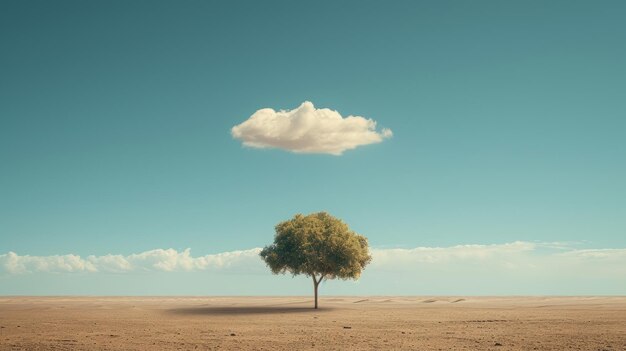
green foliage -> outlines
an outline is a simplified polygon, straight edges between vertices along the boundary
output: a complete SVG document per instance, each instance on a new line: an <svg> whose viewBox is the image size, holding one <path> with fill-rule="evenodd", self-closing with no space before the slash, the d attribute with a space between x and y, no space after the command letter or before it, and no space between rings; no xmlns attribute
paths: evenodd
<svg viewBox="0 0 626 351"><path fill-rule="evenodd" d="M366 265L371 261L366 238L353 232L345 223L325 212L320 212L307 215L298 214L291 219L280 223L275 227L276 233L273 244L267 246L261 251L260 255L275 275L288 272L294 275L303 274L313 277L317 284L323 279L357 279Z"/></svg>

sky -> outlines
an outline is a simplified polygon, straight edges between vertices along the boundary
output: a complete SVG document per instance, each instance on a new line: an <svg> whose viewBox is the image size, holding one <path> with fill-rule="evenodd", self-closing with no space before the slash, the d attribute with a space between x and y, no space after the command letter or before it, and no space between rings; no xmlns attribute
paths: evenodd
<svg viewBox="0 0 626 351"><path fill-rule="evenodd" d="M0 294L185 295L283 295L311 293L307 279L271 275L257 256L258 249L273 242L274 226L298 213L328 211L368 238L375 258L358 282L325 282L321 294L463 295L534 294L626 294L626 21L626 4L622 1L340 1L297 2L289 1L11 1L0 1Z"/></svg>

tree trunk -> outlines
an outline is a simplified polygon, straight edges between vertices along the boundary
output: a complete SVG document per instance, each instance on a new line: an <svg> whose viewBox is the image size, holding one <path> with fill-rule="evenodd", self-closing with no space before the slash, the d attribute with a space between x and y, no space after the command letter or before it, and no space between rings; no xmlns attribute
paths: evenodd
<svg viewBox="0 0 626 351"><path fill-rule="evenodd" d="M317 309L318 309L318 288L320 281L321 283L321 277L319 281L316 280L315 276L313 276L314 286L314 299L315 297L314 304L314 308Z"/></svg>

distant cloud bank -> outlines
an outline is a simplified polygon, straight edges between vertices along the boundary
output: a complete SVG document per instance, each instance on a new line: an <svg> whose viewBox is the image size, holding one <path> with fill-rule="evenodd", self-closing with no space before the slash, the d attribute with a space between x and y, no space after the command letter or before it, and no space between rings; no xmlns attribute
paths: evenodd
<svg viewBox="0 0 626 351"><path fill-rule="evenodd" d="M373 261L367 272L371 273L394 272L399 273L408 271L418 275L435 270L441 273L470 271L474 268L479 268L483 272L491 272L544 275L550 273L569 272L573 274L582 274L594 272L612 277L626 277L626 249L574 249L562 244L517 241L512 243L485 245L460 245L448 247L420 247L409 249L394 248L390 249L372 249ZM260 248L226 252L195 257L191 255L191 250L159 249L128 255L79 256L74 254L42 256L19 255L13 252L0 255L0 274L11 275L33 273L92 273L105 272L110 273L198 271L212 271L225 273L235 271L254 274L267 271L258 255Z"/></svg>
<svg viewBox="0 0 626 351"><path fill-rule="evenodd" d="M250 116L247 120L231 129L231 133L234 138L242 141L245 146L257 148L277 148L297 153L316 153L340 155L345 151L364 145L379 143L393 135L392 130L383 128L379 131L376 127L376 121L359 116L348 116L344 118L336 111L325 108L318 109L310 102L306 101L295 109L276 111L270 108L260 109Z"/></svg>
<svg viewBox="0 0 626 351"><path fill-rule="evenodd" d="M95 256L91 255L85 258L73 254L44 256L17 255L14 251L0 256L0 272L11 274L17 274L38 272L61 273L87 272L92 273L101 272L118 273L156 271L164 271L168 272L177 271L221 270L244 267L259 261L258 253L261 249L255 249L226 252L204 256L192 257L190 249L179 251L172 249L156 249L126 256L109 254L101 256Z"/></svg>

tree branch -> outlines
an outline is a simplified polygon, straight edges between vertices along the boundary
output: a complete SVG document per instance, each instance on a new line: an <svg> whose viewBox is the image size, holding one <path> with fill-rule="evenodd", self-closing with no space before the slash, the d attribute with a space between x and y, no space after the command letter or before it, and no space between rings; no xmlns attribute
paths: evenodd
<svg viewBox="0 0 626 351"><path fill-rule="evenodd" d="M326 274L322 274L319 276L319 280L314 273L311 273L311 276L313 280L315 285L317 285L321 283L322 281L326 276Z"/></svg>

